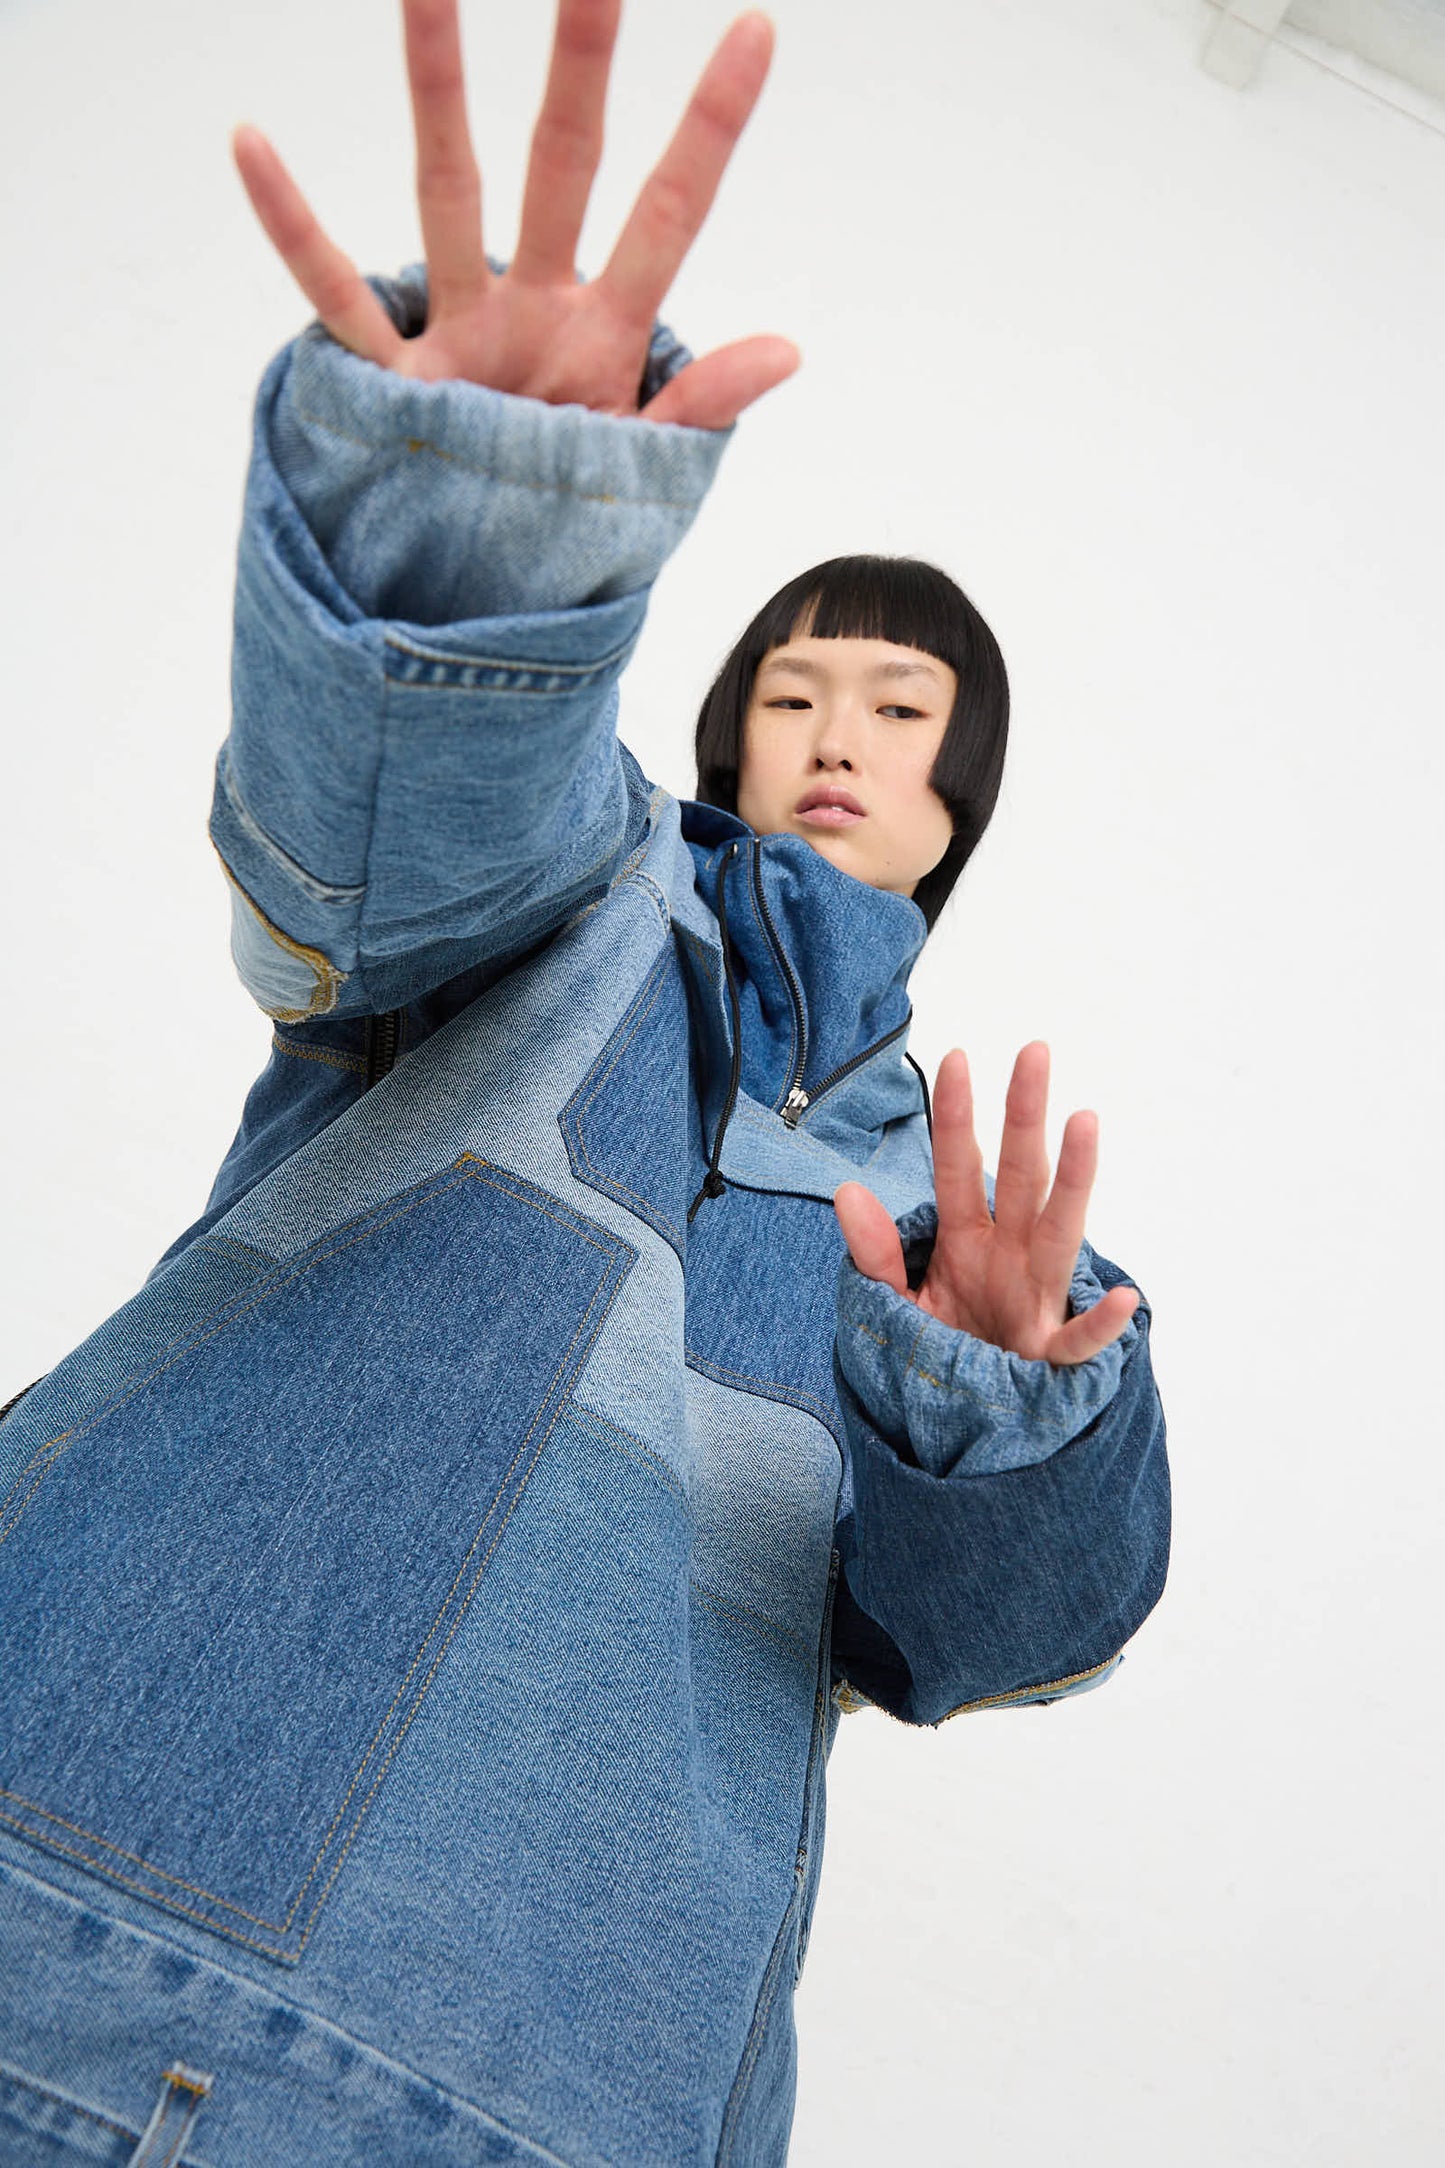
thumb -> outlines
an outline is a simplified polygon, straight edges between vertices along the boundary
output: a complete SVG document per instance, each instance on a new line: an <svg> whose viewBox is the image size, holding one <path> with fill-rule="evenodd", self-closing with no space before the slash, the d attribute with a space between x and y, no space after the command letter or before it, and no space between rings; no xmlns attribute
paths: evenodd
<svg viewBox="0 0 1445 2168"><path fill-rule="evenodd" d="M800 367L801 353L791 341L778 336L760 335L719 348L682 368L640 411L643 419L713 430L730 428L744 410Z"/></svg>
<svg viewBox="0 0 1445 2168"><path fill-rule="evenodd" d="M902 1244L895 1223L882 1202L860 1182L844 1182L834 1194L835 1211L853 1263L862 1275L882 1282L899 1294L914 1300L908 1288Z"/></svg>

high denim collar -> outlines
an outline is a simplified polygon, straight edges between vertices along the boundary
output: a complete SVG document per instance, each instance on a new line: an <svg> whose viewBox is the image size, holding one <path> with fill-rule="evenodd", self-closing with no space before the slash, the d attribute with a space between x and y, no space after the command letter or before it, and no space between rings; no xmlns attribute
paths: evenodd
<svg viewBox="0 0 1445 2168"><path fill-rule="evenodd" d="M811 1096L842 1067L903 1025L911 1010L906 983L928 932L923 913L911 899L872 886L839 869L803 838L789 834L758 835L736 815L693 801L681 802L682 833L693 858L700 892L715 912L721 873L742 1023L741 1089L764 1105L781 1108L790 1088L798 1084Z"/></svg>

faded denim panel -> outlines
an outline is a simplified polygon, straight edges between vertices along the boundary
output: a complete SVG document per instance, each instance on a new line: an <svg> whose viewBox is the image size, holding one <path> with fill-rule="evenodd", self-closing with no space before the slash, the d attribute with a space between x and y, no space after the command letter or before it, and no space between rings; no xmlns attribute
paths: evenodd
<svg viewBox="0 0 1445 2168"><path fill-rule="evenodd" d="M203 2070L213 2081L178 2168L258 2168L258 2163L302 2164L308 2168L558 2168L558 2154L403 2059L393 2058L277 1989L275 1971L258 1983L203 1955L189 1955L172 1940L98 1910L12 1866L0 1862L0 2153L5 2168L86 2161L128 2164L156 2103L158 2086L167 2068ZM595 2157L571 2154L568 2168L593 2168Z"/></svg>
<svg viewBox="0 0 1445 2168"><path fill-rule="evenodd" d="M636 1253L534 1186L480 1161L466 1161L323 1239L32 1458L0 1508L0 1667L12 1682L0 1812L12 1828L274 1958L297 1959L499 1542ZM96 1559L124 1551L127 1568L94 1604Z"/></svg>

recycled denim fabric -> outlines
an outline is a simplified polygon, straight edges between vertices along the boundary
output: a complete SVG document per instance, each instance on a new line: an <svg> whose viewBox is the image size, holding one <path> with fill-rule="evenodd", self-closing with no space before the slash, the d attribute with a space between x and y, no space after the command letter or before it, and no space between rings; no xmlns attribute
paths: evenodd
<svg viewBox="0 0 1445 2168"><path fill-rule="evenodd" d="M1149 1365L1147 1303L1111 1349L1057 1372L959 1334L851 1267L830 1201L840 1180L862 1178L894 1213L916 1268L937 1231L926 1110L904 1053L923 914L839 871L808 844L654 789L616 736L617 688L656 576L705 496L727 437L386 374L311 328L262 381L238 569L233 728L217 759L210 831L231 888L234 961L275 1036L207 1205L133 1295L0 1421L0 2160L246 2164L777 2164L785 2161L796 2076L792 2012L822 1860L825 1767L841 1712L869 1700L905 1723L1080 1693L1106 1677L1162 1590L1170 1526L1164 1427ZM1084 1244L1070 1296L1079 1311L1125 1275ZM425 315L416 273L377 286L405 330ZM660 326L648 370L654 389L689 358Z"/></svg>

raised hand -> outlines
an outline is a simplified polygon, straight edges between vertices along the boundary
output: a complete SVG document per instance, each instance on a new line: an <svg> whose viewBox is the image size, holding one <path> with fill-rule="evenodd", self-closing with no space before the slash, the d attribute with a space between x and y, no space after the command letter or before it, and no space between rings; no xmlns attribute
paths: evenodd
<svg viewBox="0 0 1445 2168"><path fill-rule="evenodd" d="M553 403L576 403L611 415L721 429L797 367L801 356L789 340L764 334L726 345L688 364L639 411L637 399L655 317L708 212L729 158L760 93L773 53L773 25L758 11L740 16L719 44L599 277L579 285L574 255L602 148L604 103L622 0L559 0L547 87L534 129L518 244L506 274L492 273L483 250L480 179L466 114L456 0L403 0L406 51L417 153L417 193L428 274L429 314L424 332L405 340L350 259L326 236L272 145L252 126L235 130L232 151L252 204L273 244L322 322L338 341L380 366L425 380L462 379Z"/></svg>
<svg viewBox="0 0 1445 2168"><path fill-rule="evenodd" d="M1085 1110L1068 1117L1051 1190L1045 1135L1050 1050L1034 1041L1017 1056L1009 1089L991 1218L981 1155L974 1133L972 1091L966 1055L956 1048L941 1062L933 1097L933 1145L938 1229L927 1275L918 1292L909 1291L899 1233L885 1206L862 1183L846 1182L835 1192L835 1209L854 1264L941 1321L1022 1356L1065 1366L1085 1361L1122 1335L1140 1299L1137 1288L1119 1286L1079 1317L1069 1318L1068 1294L1097 1165L1097 1116Z"/></svg>

